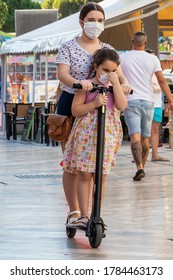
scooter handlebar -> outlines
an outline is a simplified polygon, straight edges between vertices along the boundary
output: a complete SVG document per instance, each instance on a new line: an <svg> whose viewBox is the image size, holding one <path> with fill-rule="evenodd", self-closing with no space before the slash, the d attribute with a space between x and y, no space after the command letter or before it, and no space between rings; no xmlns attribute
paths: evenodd
<svg viewBox="0 0 173 280"><path fill-rule="evenodd" d="M103 89L105 89L111 93L113 93L113 86L109 86L108 88L99 86L97 83L92 83L93 85L93 90L92 88L91 92L97 91L95 90L103 91ZM73 86L74 89L82 89L82 85L78 83L74 83ZM133 94L133 90L130 90L132 91L128 94Z"/></svg>
<svg viewBox="0 0 173 280"><path fill-rule="evenodd" d="M82 85L78 83L74 83L73 86L74 89L82 89Z"/></svg>

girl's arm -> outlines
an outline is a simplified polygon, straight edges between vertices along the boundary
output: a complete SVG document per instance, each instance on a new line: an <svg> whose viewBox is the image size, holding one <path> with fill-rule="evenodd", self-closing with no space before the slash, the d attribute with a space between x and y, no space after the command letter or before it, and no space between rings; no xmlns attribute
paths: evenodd
<svg viewBox="0 0 173 280"><path fill-rule="evenodd" d="M72 87L73 85L73 83L79 83L79 81L71 76L70 73L70 66L69 66L65 64L58 64L58 78L61 82L69 87Z"/></svg>
<svg viewBox="0 0 173 280"><path fill-rule="evenodd" d="M56 103L58 103L61 91L60 86L60 85L59 83L56 91Z"/></svg>
<svg viewBox="0 0 173 280"><path fill-rule="evenodd" d="M78 80L74 78L70 75L70 66L65 64L58 64L58 79L64 84L69 87L73 87L73 85L74 83L81 84L83 89L83 90L90 91L92 89L92 85L90 81L88 80Z"/></svg>
<svg viewBox="0 0 173 280"><path fill-rule="evenodd" d="M86 91L81 90L77 90L77 91L74 97L72 104L72 114L74 117L78 117L82 116L86 114L94 109L107 104L107 96L104 96L100 94L97 95L94 100L88 103L85 103L86 99Z"/></svg>
<svg viewBox="0 0 173 280"><path fill-rule="evenodd" d="M118 76L116 72L112 72L110 73L109 74L109 79L113 86L113 92L114 96L115 106L119 111L124 111L128 104L127 101L126 97L124 93L121 85L120 84Z"/></svg>
<svg viewBox="0 0 173 280"><path fill-rule="evenodd" d="M116 72L119 79L120 84L129 84L127 79L126 78L123 73L120 65L119 65Z"/></svg>
<svg viewBox="0 0 173 280"><path fill-rule="evenodd" d="M120 64L117 69L117 72L116 72L118 76L120 84L121 84L124 94L127 95L131 92L132 88L128 81L124 75L122 71Z"/></svg>

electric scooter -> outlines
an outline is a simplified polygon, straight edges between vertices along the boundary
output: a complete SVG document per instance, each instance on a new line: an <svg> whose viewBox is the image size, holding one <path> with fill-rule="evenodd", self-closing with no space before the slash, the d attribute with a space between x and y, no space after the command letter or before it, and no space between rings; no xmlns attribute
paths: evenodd
<svg viewBox="0 0 173 280"><path fill-rule="evenodd" d="M94 186L94 197L92 209L90 218L88 224L87 228L85 231L85 233L89 240L90 246L93 248L98 248L102 242L102 238L106 238L106 232L105 234L106 226L103 220L100 215L101 211L101 205L102 183L102 178L103 160L104 150L105 128L105 123L106 107L105 105L98 107L98 116L97 137L96 160L96 166ZM99 91L102 95L106 95L107 93L108 92L113 93L113 87L111 86L107 88L98 86L98 84L94 83L93 88L91 92ZM66 233L69 238L73 238L75 236L76 232L77 229L70 227L66 226ZM73 88L80 89L82 88L80 84L75 84L74 83Z"/></svg>
<svg viewBox="0 0 173 280"><path fill-rule="evenodd" d="M85 232L86 236L89 238L89 242L92 248L97 248L100 246L102 239L106 236L105 231L105 225L102 218L100 216L101 208L101 204L102 182L102 176L103 160L104 140L105 126L105 122L106 106L102 106L98 108L98 123L97 138L96 161L95 181L94 184L94 200L90 218L88 224L88 226ZM93 84L93 87L92 92L95 92L97 89L101 94L106 95L106 93L109 89L109 92L113 90L110 88L100 87L99 88L97 84ZM75 236L76 232L77 229L70 227L66 226L66 233L69 238L73 238ZM74 88L82 89L80 84L74 84L73 87Z"/></svg>

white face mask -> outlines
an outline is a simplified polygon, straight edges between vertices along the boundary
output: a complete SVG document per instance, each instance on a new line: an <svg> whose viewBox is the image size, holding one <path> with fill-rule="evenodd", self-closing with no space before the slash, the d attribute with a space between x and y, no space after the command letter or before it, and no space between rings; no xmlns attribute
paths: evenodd
<svg viewBox="0 0 173 280"><path fill-rule="evenodd" d="M99 80L101 84L106 85L104 86L108 85L109 81L109 79L108 74L100 74L100 77L97 79Z"/></svg>
<svg viewBox="0 0 173 280"><path fill-rule="evenodd" d="M98 38L101 33L102 33L104 29L104 25L102 23L96 22L84 22L84 29L85 33L90 39L94 39Z"/></svg>

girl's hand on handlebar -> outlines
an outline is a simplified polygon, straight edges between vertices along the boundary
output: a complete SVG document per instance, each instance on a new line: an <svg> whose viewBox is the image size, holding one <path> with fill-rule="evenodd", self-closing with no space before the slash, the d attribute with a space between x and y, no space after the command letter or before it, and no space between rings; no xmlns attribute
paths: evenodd
<svg viewBox="0 0 173 280"><path fill-rule="evenodd" d="M127 95L131 93L132 91L132 87L128 84L121 84L122 89L125 95Z"/></svg>
<svg viewBox="0 0 173 280"><path fill-rule="evenodd" d="M96 108L97 108L103 105L107 105L107 101L108 99L106 95L99 94L95 97L94 102L94 104Z"/></svg>
<svg viewBox="0 0 173 280"><path fill-rule="evenodd" d="M88 80L81 80L80 83L82 85L82 89L85 91L90 91L94 88L93 87L92 83Z"/></svg>

